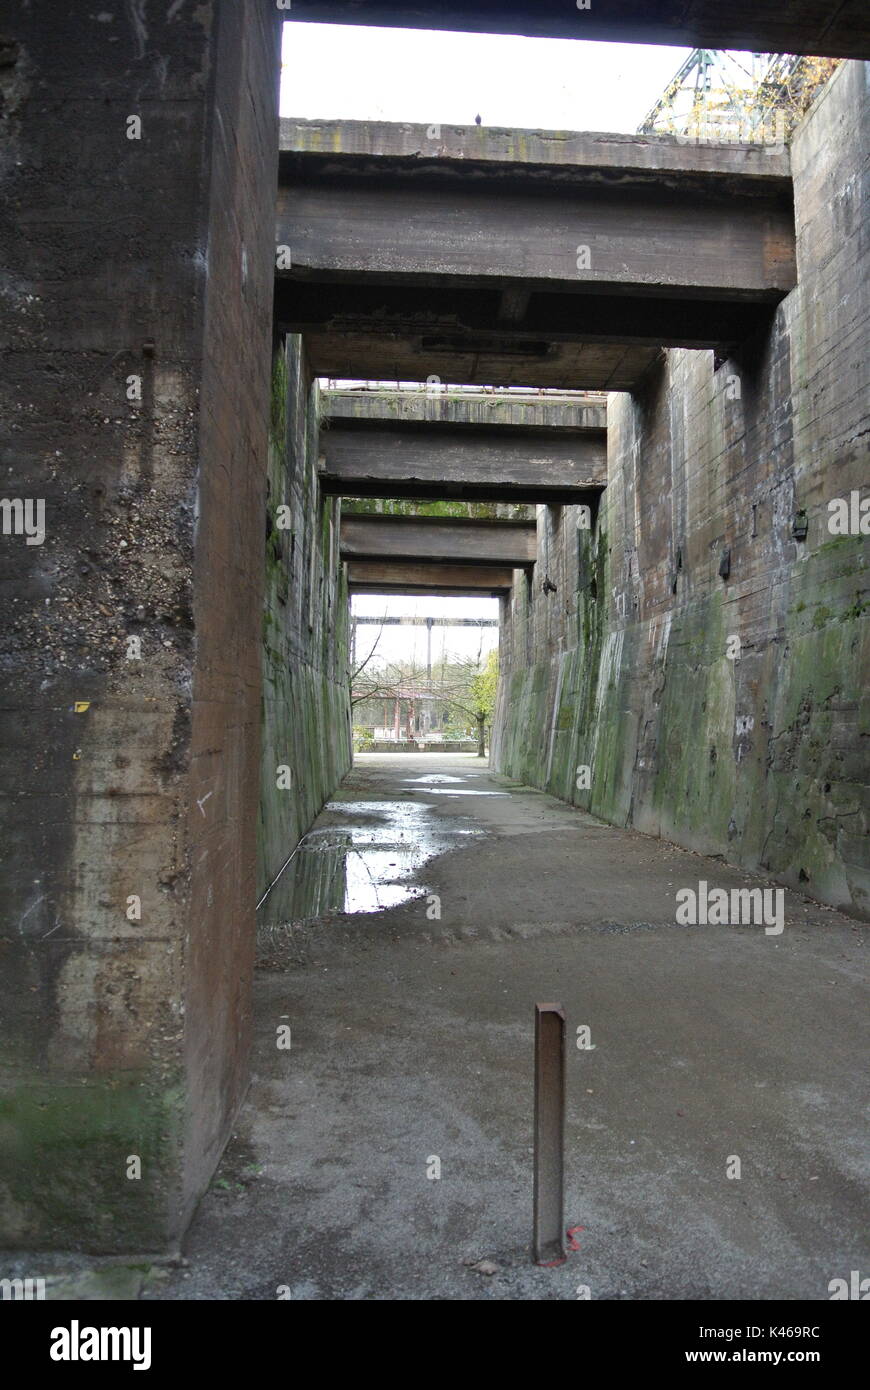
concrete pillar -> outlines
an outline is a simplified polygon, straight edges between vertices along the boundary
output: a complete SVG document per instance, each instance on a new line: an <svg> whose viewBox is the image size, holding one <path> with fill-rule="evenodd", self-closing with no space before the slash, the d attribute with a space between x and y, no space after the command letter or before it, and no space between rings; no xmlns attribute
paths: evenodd
<svg viewBox="0 0 870 1390"><path fill-rule="evenodd" d="M4 870L2 1050L7 1072L0 1104L0 1245L103 1251L158 1251L176 1242L219 1157L247 1084L259 754L260 626L273 274L280 10L256 0L156 6L101 0L97 7L8 5L0 177L0 235L10 291L3 299L7 353L0 413L7 426L3 487L6 495L44 501L45 539L1 538L3 605L12 618L4 666Z"/></svg>

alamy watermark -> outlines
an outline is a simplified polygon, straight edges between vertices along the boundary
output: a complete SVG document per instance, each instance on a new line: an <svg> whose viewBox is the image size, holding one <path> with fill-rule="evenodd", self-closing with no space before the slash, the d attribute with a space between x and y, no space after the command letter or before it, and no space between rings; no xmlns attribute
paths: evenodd
<svg viewBox="0 0 870 1390"><path fill-rule="evenodd" d="M862 1278L859 1270L851 1270L849 1281L841 1277L831 1279L828 1284L829 1300L852 1300L865 1301L870 1300L870 1278Z"/></svg>
<svg viewBox="0 0 870 1390"><path fill-rule="evenodd" d="M10 499L0 499L0 516L2 516L2 535L25 535L27 546L43 544L45 537L45 499L18 498Z"/></svg>
<svg viewBox="0 0 870 1390"><path fill-rule="evenodd" d="M699 143L720 143L785 144L787 139L787 119L785 109L770 110L759 122L749 117L743 118L730 111L705 110L701 112L696 128L690 133L674 133L678 144Z"/></svg>
<svg viewBox="0 0 870 1390"><path fill-rule="evenodd" d="M81 1326L77 1319L72 1319L69 1327L57 1326L51 1332L50 1358L54 1361L132 1361L134 1370L148 1370L151 1365L151 1329L147 1327L109 1327Z"/></svg>
<svg viewBox="0 0 870 1390"><path fill-rule="evenodd" d="M862 497L858 489L852 489L848 498L833 498L828 503L827 529L831 535L870 535L870 496Z"/></svg>
<svg viewBox="0 0 870 1390"><path fill-rule="evenodd" d="M738 888L728 890L721 888L709 888L707 881L700 880L696 888L681 888L676 893L676 923L683 925L764 925L766 935L780 935L784 927L784 889Z"/></svg>
<svg viewBox="0 0 870 1390"><path fill-rule="evenodd" d="M4 1301L44 1301L46 1296L46 1286L44 1277L0 1278L0 1298Z"/></svg>

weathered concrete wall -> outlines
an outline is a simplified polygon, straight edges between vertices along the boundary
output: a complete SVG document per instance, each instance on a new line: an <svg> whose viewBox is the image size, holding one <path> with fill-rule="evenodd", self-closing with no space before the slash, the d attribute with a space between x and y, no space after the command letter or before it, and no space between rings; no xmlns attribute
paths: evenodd
<svg viewBox="0 0 870 1390"><path fill-rule="evenodd" d="M614 395L609 406L609 484L594 533L578 531L575 510L540 512L538 563L531 583L518 576L502 639L502 683L494 744L496 767L613 820L770 874L820 899L865 915L870 909L866 831L868 708L867 537L830 535L828 501L868 487L868 422L867 65L849 62L840 69L794 136L793 153L800 284L777 309L771 331L716 371L710 352L670 351L636 396ZM591 768L591 789L576 786L581 764ZM728 660L728 637L740 637L740 660ZM809 528L803 541L792 533L803 512ZM556 594L541 593L544 571L558 585ZM718 573L725 551L731 551L728 577Z"/></svg>
<svg viewBox="0 0 870 1390"><path fill-rule="evenodd" d="M22 535L2 536L3 607L13 617L3 653L3 1064L0 1244L100 1251L157 1249L177 1238L220 1152L246 1084L259 759L262 538L267 445L280 12L251 0L223 6L211 0L155 8L104 0L97 7L10 5L4 14L0 239L4 245L3 486L6 497L45 499L45 543L28 547ZM141 1179L127 1177L129 1155L141 1157Z"/></svg>
<svg viewBox="0 0 870 1390"><path fill-rule="evenodd" d="M320 425L318 388L311 378L299 336L289 335L274 361L266 532L266 580L263 664L263 751L258 846L258 899L273 879L351 764L348 646L349 616L346 581L339 556L339 498L321 498L317 477ZM272 903L268 897L261 911L263 921L272 921ZM279 787L278 768L289 768L289 785Z"/></svg>

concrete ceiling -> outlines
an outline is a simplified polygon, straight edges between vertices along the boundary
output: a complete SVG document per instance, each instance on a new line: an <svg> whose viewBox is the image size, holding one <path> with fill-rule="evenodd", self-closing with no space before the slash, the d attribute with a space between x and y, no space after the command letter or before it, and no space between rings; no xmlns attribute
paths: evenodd
<svg viewBox="0 0 870 1390"><path fill-rule="evenodd" d="M297 21L514 34L606 41L862 58L870 57L870 8L865 0L736 0L594 0L586 10L567 0L453 0L425 0L399 5L379 0L293 0L285 18Z"/></svg>

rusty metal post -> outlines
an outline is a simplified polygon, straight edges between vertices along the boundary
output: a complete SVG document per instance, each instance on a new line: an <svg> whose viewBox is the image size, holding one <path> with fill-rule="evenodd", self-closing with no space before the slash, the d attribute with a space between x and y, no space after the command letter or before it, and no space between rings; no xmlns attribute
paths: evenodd
<svg viewBox="0 0 870 1390"><path fill-rule="evenodd" d="M549 1265L565 1260L563 1170L565 1091L565 1016L561 1005L537 1003L535 1007L535 1072L533 1253L536 1264Z"/></svg>

